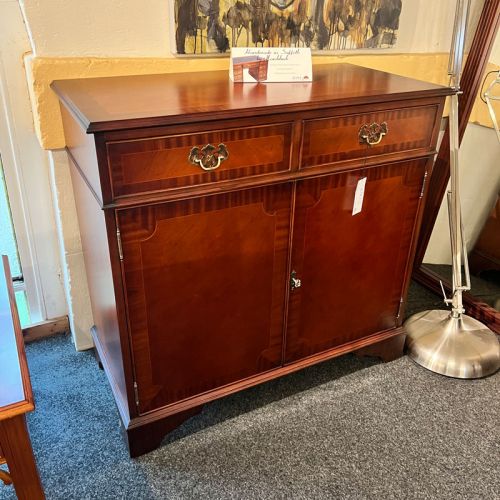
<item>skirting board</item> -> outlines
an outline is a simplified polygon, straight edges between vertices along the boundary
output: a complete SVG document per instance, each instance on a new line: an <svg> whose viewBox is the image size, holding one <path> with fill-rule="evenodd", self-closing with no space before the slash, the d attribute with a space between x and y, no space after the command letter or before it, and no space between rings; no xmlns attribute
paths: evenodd
<svg viewBox="0 0 500 500"><path fill-rule="evenodd" d="M30 325L23 329L23 334L24 342L27 343L44 338L60 334L70 333L69 321L67 316L57 318Z"/></svg>

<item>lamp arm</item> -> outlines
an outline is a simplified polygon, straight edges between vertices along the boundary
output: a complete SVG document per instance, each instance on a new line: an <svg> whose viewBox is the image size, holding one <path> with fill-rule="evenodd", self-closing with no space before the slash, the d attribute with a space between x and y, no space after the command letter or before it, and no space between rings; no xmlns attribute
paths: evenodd
<svg viewBox="0 0 500 500"><path fill-rule="evenodd" d="M496 78L492 82L484 93L483 95L486 102L491 119L499 142L500 142L500 130L498 120L494 109L491 101L500 101L500 95L493 95L492 91L495 86L500 86L500 71L499 71Z"/></svg>
<svg viewBox="0 0 500 500"><path fill-rule="evenodd" d="M460 85L460 80L462 68L467 24L469 11L470 9L470 0L457 0L457 4L455 14L454 26L448 68L448 73L450 77L450 85L452 88L459 89Z"/></svg>

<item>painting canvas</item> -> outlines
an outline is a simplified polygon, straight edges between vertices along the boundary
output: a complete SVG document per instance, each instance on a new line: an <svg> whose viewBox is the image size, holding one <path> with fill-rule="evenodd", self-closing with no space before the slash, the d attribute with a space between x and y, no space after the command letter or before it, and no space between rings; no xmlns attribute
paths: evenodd
<svg viewBox="0 0 500 500"><path fill-rule="evenodd" d="M170 0L173 12L172 18L175 25L171 27L176 54L208 54L229 52L231 47L308 47L316 51L342 50L391 47L396 43L397 33L402 5L402 0Z"/></svg>

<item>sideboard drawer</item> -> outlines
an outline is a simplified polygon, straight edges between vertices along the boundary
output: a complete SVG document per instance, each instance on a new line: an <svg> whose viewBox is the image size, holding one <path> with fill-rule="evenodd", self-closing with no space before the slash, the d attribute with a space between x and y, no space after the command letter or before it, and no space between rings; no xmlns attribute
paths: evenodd
<svg viewBox="0 0 500 500"><path fill-rule="evenodd" d="M114 197L159 190L197 185L290 170L292 123L264 125L255 127L208 131L115 142L109 142L107 146L108 158Z"/></svg>
<svg viewBox="0 0 500 500"><path fill-rule="evenodd" d="M434 129L437 122L437 114L441 111L438 103L426 106L402 108L338 116L331 116L304 121L303 138L301 160L301 168L361 158L367 156L371 156L422 149L428 149L432 147ZM372 136L368 137L370 147L367 143L367 139L360 139L360 132L363 126L368 133L371 127Z"/></svg>

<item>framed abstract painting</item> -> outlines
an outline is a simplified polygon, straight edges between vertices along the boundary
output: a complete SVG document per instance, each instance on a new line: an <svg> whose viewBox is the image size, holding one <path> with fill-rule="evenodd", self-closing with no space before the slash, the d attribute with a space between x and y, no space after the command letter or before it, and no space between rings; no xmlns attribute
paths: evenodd
<svg viewBox="0 0 500 500"><path fill-rule="evenodd" d="M170 0L172 25L171 30L173 51L180 55L196 55L226 53L233 47L309 47L315 51L324 51L381 48L393 47L396 42L402 4L402 0Z"/></svg>

